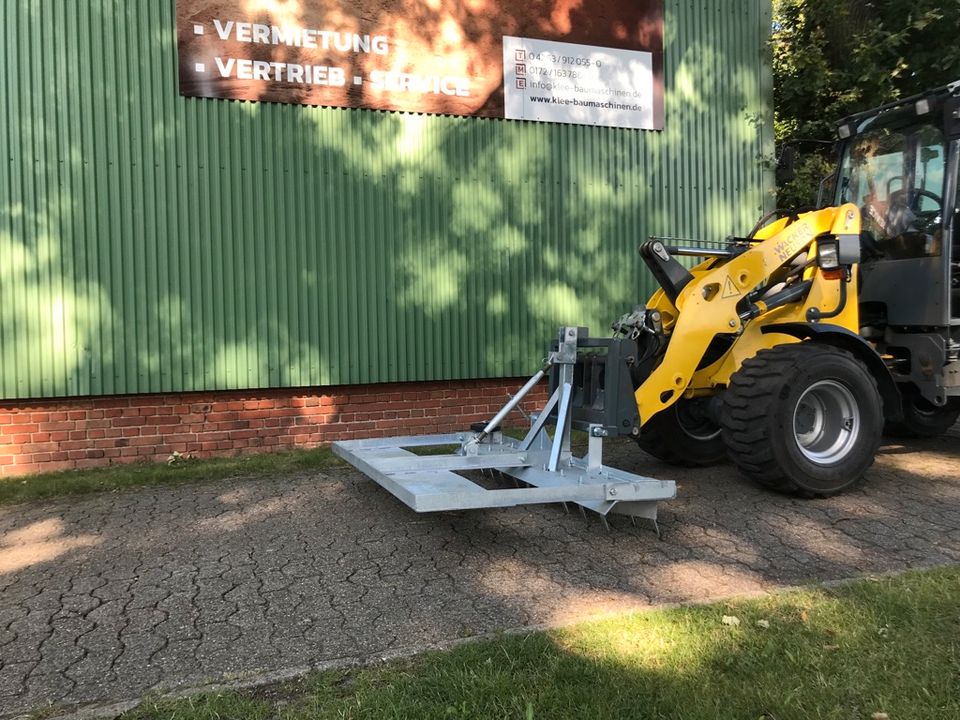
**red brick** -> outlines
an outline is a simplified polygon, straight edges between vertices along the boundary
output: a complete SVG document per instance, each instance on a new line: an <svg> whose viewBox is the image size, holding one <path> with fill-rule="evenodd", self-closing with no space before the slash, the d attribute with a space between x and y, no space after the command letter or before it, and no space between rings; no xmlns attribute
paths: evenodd
<svg viewBox="0 0 960 720"><path fill-rule="evenodd" d="M24 463L20 464L2 467L4 476L21 476L40 472L47 469L41 464Z"/></svg>
<svg viewBox="0 0 960 720"><path fill-rule="evenodd" d="M155 437L133 437L128 440L130 447L142 447L156 445L160 441Z"/></svg>
<svg viewBox="0 0 960 720"><path fill-rule="evenodd" d="M114 428L133 427L142 425L144 421L143 418L135 416L133 417L128 417L119 417L113 420L112 425Z"/></svg>
<svg viewBox="0 0 960 720"><path fill-rule="evenodd" d="M55 452L62 447L63 443L43 442L45 443L32 443L21 445L21 454L28 455L39 453L44 453Z"/></svg>
<svg viewBox="0 0 960 720"><path fill-rule="evenodd" d="M4 427L3 434L6 435L31 434L39 431L39 424L17 424Z"/></svg>
<svg viewBox="0 0 960 720"><path fill-rule="evenodd" d="M85 449L89 447L90 443L87 441L64 441L54 448L66 451Z"/></svg>
<svg viewBox="0 0 960 720"><path fill-rule="evenodd" d="M74 461L74 467L77 469L90 469L98 467L102 467L105 463L102 459L83 459Z"/></svg>
<svg viewBox="0 0 960 720"><path fill-rule="evenodd" d="M122 408L126 408L130 406L130 398L118 397L114 398L110 398L98 399L97 402L98 407L106 409Z"/></svg>

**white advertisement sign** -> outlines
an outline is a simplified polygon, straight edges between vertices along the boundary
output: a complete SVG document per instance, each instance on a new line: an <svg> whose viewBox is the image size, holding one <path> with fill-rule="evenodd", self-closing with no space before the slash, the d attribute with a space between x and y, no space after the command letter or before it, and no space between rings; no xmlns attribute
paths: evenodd
<svg viewBox="0 0 960 720"><path fill-rule="evenodd" d="M510 119L642 129L657 129L654 110L655 101L653 53L506 36L503 40L505 89L505 117Z"/></svg>

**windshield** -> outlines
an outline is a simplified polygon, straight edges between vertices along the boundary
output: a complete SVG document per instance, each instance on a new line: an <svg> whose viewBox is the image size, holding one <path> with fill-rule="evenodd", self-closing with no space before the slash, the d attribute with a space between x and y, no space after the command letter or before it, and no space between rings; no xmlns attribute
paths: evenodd
<svg viewBox="0 0 960 720"><path fill-rule="evenodd" d="M864 249L875 256L890 259L898 259L939 255L942 247L942 219L946 148L943 132L935 126L925 124L906 127L879 127L869 129L854 137L847 145L842 163L838 191L838 204L850 202L861 208Z"/></svg>

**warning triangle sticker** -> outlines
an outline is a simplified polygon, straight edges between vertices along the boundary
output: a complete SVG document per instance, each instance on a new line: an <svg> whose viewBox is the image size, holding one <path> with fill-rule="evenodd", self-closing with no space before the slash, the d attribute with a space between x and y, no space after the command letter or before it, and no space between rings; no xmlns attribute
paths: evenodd
<svg viewBox="0 0 960 720"><path fill-rule="evenodd" d="M725 299L740 296L740 291L728 275L725 280L722 294L722 298Z"/></svg>

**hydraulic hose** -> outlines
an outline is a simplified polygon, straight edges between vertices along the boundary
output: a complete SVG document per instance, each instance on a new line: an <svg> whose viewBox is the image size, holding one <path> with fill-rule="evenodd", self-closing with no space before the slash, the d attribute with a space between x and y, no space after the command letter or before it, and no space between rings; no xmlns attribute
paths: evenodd
<svg viewBox="0 0 960 720"><path fill-rule="evenodd" d="M810 307L807 312L807 319L812 322L816 322L820 320L833 318L839 316L845 308L847 301L847 285L849 281L845 278L840 279L840 295L837 307L833 311L824 312L817 308Z"/></svg>

